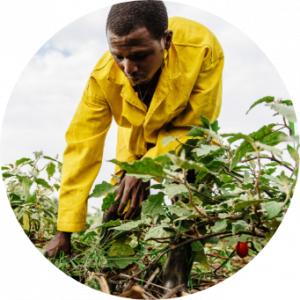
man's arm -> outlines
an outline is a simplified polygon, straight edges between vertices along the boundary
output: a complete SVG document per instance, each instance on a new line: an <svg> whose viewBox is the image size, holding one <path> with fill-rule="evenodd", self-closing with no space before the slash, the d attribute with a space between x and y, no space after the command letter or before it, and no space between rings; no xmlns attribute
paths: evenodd
<svg viewBox="0 0 300 300"><path fill-rule="evenodd" d="M66 135L67 146L64 153L60 195L59 198L59 209L57 229L60 231L75 232L84 230L86 221L87 207L87 199L92 185L99 172L102 162L103 153L105 138L112 121L112 114L109 106L100 87L95 79L91 77L84 92L83 96L71 123Z"/></svg>
<svg viewBox="0 0 300 300"><path fill-rule="evenodd" d="M87 211L87 199L92 185L101 167L105 138L112 121L112 114L109 106L100 87L94 78L91 76L86 87L81 101L66 134L67 147L64 152L60 194L59 199L59 207L57 227L58 232L55 236L48 244L46 248L47 256L52 257L57 250L57 256L62 251L69 253L71 248L70 239L70 233L81 231L85 229Z"/></svg>

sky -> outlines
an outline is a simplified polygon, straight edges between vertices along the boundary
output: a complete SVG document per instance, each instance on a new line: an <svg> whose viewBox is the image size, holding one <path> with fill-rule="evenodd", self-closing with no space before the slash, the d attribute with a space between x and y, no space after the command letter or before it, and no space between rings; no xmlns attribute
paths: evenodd
<svg viewBox="0 0 300 300"><path fill-rule="evenodd" d="M110 7L106 7L82 17L65 27L46 42L32 58L22 73L14 88L7 106L3 124L1 143L1 157L2 165L13 162L23 157L33 157L32 152L43 150L45 155L54 156L58 154L60 159L66 146L65 134L81 98L85 85L94 66L108 47L105 34L105 28L106 20ZM277 117L272 117L272 111L267 107L254 108L247 116L245 114L253 102L265 96L272 96L283 99L290 99L289 94L280 76L270 61L254 42L236 28L220 18L208 12L178 3L165 2L169 17L178 16L194 20L204 25L214 33L224 49L225 61L223 76L223 103L219 119L220 132L226 133L237 132L250 133L269 123L279 121ZM106 161L115 158L117 124L113 122L106 139L102 167L95 183L110 180L110 175L114 170L114 165ZM93 211L93 207L100 207L101 201L94 198L89 200L89 212Z"/></svg>

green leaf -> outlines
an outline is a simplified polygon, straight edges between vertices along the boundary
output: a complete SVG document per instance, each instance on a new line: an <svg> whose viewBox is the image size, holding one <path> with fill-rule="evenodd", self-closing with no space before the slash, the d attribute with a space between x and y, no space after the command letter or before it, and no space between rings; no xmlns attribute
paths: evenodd
<svg viewBox="0 0 300 300"><path fill-rule="evenodd" d="M11 168L5 167L1 167L1 170L9 170Z"/></svg>
<svg viewBox="0 0 300 300"><path fill-rule="evenodd" d="M193 169L201 171L204 171L208 173L214 174L214 173L206 168L204 164L195 162L196 161L188 160L187 160L182 157L177 156L169 153L167 153L168 157L171 159L174 164L183 169L189 169L187 170Z"/></svg>
<svg viewBox="0 0 300 300"><path fill-rule="evenodd" d="M21 159L16 161L16 166L17 166L25 162L27 162L31 160L32 159L26 158L21 158Z"/></svg>
<svg viewBox="0 0 300 300"><path fill-rule="evenodd" d="M225 183L229 183L233 182L233 178L230 176L226 175L222 175L222 181Z"/></svg>
<svg viewBox="0 0 300 300"><path fill-rule="evenodd" d="M227 225L227 221L225 218L223 221L215 222L215 225L211 227L211 230L214 232L218 232L223 230L226 229Z"/></svg>
<svg viewBox="0 0 300 300"><path fill-rule="evenodd" d="M104 211L108 209L112 204L116 204L117 202L114 201L115 197L116 197L116 193L108 193L108 194L103 200L102 207L101 205L101 210Z"/></svg>
<svg viewBox="0 0 300 300"><path fill-rule="evenodd" d="M238 241L245 242L248 240L249 236L250 235L246 235L242 234L239 238L239 236L235 236L227 237L224 239L223 240L225 243L225 247L234 246Z"/></svg>
<svg viewBox="0 0 300 300"><path fill-rule="evenodd" d="M267 103L273 102L274 101L274 97L268 96L263 98L262 98L257 101L253 104L251 106L247 112L246 114L248 114L250 110L256 106L257 105L264 102Z"/></svg>
<svg viewBox="0 0 300 300"><path fill-rule="evenodd" d="M27 198L29 196L29 192L31 187L33 183L33 181L28 177L21 177L21 181L23 192L24 197Z"/></svg>
<svg viewBox="0 0 300 300"><path fill-rule="evenodd" d="M276 155L282 159L282 150L272 146L266 145L262 143L258 142L254 142L256 143L254 144L260 148L260 150L265 150L270 152L274 155Z"/></svg>
<svg viewBox="0 0 300 300"><path fill-rule="evenodd" d="M121 223L120 219L116 219L118 220L112 220L106 223L98 223L98 222L94 224L93 223L89 229L85 231L85 235L86 234L95 230L95 229L104 227L106 227L104 228L111 227L119 226Z"/></svg>
<svg viewBox="0 0 300 300"><path fill-rule="evenodd" d="M275 217L279 214L281 210L282 204L281 202L267 202L266 205L266 209L268 217L269 218L271 219Z"/></svg>
<svg viewBox="0 0 300 300"><path fill-rule="evenodd" d="M58 170L61 174L62 171L62 167L64 165L60 162L58 162Z"/></svg>
<svg viewBox="0 0 300 300"><path fill-rule="evenodd" d="M146 225L151 221L148 219L141 219L143 220L134 221L130 221L126 223L124 223L119 226L112 228L112 230L125 231L130 231L139 227L144 226L142 225Z"/></svg>
<svg viewBox="0 0 300 300"><path fill-rule="evenodd" d="M30 203L35 204L37 199L37 198L36 194L31 195L30 198L29 196L25 202L26 203Z"/></svg>
<svg viewBox="0 0 300 300"><path fill-rule="evenodd" d="M162 141L163 147L165 147L170 143L176 140L177 139L178 139L183 135L180 135L176 137L169 136L163 139Z"/></svg>
<svg viewBox="0 0 300 300"><path fill-rule="evenodd" d="M202 128L202 131L207 134L207 135L212 137L213 138L217 140L219 139L218 134L212 130L204 128Z"/></svg>
<svg viewBox="0 0 300 300"><path fill-rule="evenodd" d="M265 164L265 166L272 166L270 167L281 165L277 162L273 162L271 163Z"/></svg>
<svg viewBox="0 0 300 300"><path fill-rule="evenodd" d="M177 206L183 208L187 210L189 210L193 211L194 209L194 208L191 204L187 204L180 201L178 201L174 204Z"/></svg>
<svg viewBox="0 0 300 300"><path fill-rule="evenodd" d="M120 183L121 179L119 176L112 174L110 175L118 182L116 183Z"/></svg>
<svg viewBox="0 0 300 300"><path fill-rule="evenodd" d="M282 136L279 138L281 142L293 142L299 144L300 144L300 135L295 135L291 136Z"/></svg>
<svg viewBox="0 0 300 300"><path fill-rule="evenodd" d="M210 129L210 124L211 124L209 120L203 116L201 114L201 121L205 128Z"/></svg>
<svg viewBox="0 0 300 300"><path fill-rule="evenodd" d="M299 160L299 154L292 146L288 145L287 144L287 148L289 153L295 162L298 162Z"/></svg>
<svg viewBox="0 0 300 300"><path fill-rule="evenodd" d="M245 169L244 174L244 178L243 182L245 185L250 184L251 184L253 180L252 179L247 171Z"/></svg>
<svg viewBox="0 0 300 300"><path fill-rule="evenodd" d="M220 200L227 199L236 198L240 196L238 195L226 194L228 195L222 195L214 197L215 200Z"/></svg>
<svg viewBox="0 0 300 300"><path fill-rule="evenodd" d="M293 104L291 100L285 100L281 101L281 103L286 104L288 106L292 106Z"/></svg>
<svg viewBox="0 0 300 300"><path fill-rule="evenodd" d="M221 147L214 145L208 146L210 145L201 145L201 148L197 148L192 151L192 152L196 152L197 156L202 156L218 150L222 149Z"/></svg>
<svg viewBox="0 0 300 300"><path fill-rule="evenodd" d="M7 178L15 176L15 175L7 173L2 173L3 178Z"/></svg>
<svg viewBox="0 0 300 300"><path fill-rule="evenodd" d="M258 141L264 144L268 145L273 146L277 145L280 141L281 137L285 135L285 133L279 131L275 132L272 132L272 128L277 124L271 124L267 126L264 126L256 132L251 133L249 136L251 138L255 141ZM245 141L241 143L241 144L237 149L233 158L230 166L230 170L232 170L248 152L253 152L254 148L253 147L248 141Z"/></svg>
<svg viewBox="0 0 300 300"><path fill-rule="evenodd" d="M44 180L45 179L39 178L35 178L34 180L37 184L42 186L46 188L50 188L52 187L48 184L49 183Z"/></svg>
<svg viewBox="0 0 300 300"><path fill-rule="evenodd" d="M54 184L54 188L58 191L60 189L60 185L56 184Z"/></svg>
<svg viewBox="0 0 300 300"><path fill-rule="evenodd" d="M241 133L232 133L228 134L221 134L222 137L232 137L227 140L229 141L227 142L232 143L238 140L243 139L248 142L251 143L255 142L254 141L249 135L245 135Z"/></svg>
<svg viewBox="0 0 300 300"><path fill-rule="evenodd" d="M165 190L167 194L169 199L170 199L176 195L180 194L181 193L187 193L188 191L186 187L182 184L175 184L175 183L173 184L165 185Z"/></svg>
<svg viewBox="0 0 300 300"><path fill-rule="evenodd" d="M293 122L289 122L289 126L290 126L293 137L295 134L295 126Z"/></svg>
<svg viewBox="0 0 300 300"><path fill-rule="evenodd" d="M201 242L199 241L194 241L196 242L192 242L191 245L192 251L198 252L196 251L201 251L203 250L203 246Z"/></svg>
<svg viewBox="0 0 300 300"><path fill-rule="evenodd" d="M145 238L144 239L145 241L151 238L157 238L166 237L170 236L170 233L165 231L164 228L165 227L169 227L169 225L163 223L151 229L145 234Z"/></svg>
<svg viewBox="0 0 300 300"><path fill-rule="evenodd" d="M56 168L55 164L54 163L50 163L47 167L46 170L48 174L48 180L50 180L50 178L54 175Z"/></svg>
<svg viewBox="0 0 300 300"><path fill-rule="evenodd" d="M99 228L106 227L104 228L108 227L112 227L119 226L121 223L120 219L116 219L118 220L112 220L107 223L104 223L96 227L96 228L101 227Z"/></svg>
<svg viewBox="0 0 300 300"><path fill-rule="evenodd" d="M235 234L248 228L249 226L250 225L246 222L242 220L239 220L233 223L232 224L232 234L235 235Z"/></svg>
<svg viewBox="0 0 300 300"><path fill-rule="evenodd" d="M262 201L260 200L253 200L249 201L244 201L240 203L235 204L234 209L236 211L240 211L245 208L249 206L256 205L254 204L262 203Z"/></svg>
<svg viewBox="0 0 300 300"><path fill-rule="evenodd" d="M35 154L35 159L38 159L42 154L43 156L43 151L37 152L39 151L33 152L34 156Z"/></svg>
<svg viewBox="0 0 300 300"><path fill-rule="evenodd" d="M142 213L141 211L142 218L143 218L148 215L153 216L156 214L162 215L166 214L162 205L164 202L164 193L160 192L158 194L152 195L149 196L148 200L142 202Z"/></svg>
<svg viewBox="0 0 300 300"><path fill-rule="evenodd" d="M215 132L217 133L220 128L218 125L218 120L216 120L212 123L211 124L211 129Z"/></svg>
<svg viewBox="0 0 300 300"><path fill-rule="evenodd" d="M203 248L201 251L196 252L194 260L195 262L199 262L201 266L202 266L207 270L211 269L210 268L208 263L206 254L205 253Z"/></svg>
<svg viewBox="0 0 300 300"><path fill-rule="evenodd" d="M270 106L269 107L277 112L287 119L288 119L289 122L297 122L297 120L294 108L292 107L294 106L287 106L283 104L275 103L268 103L270 104L266 104L266 106Z"/></svg>
<svg viewBox="0 0 300 300"><path fill-rule="evenodd" d="M169 211L173 214L177 215L179 217L187 217L191 214L191 210L190 209L186 209L182 207L180 207L177 205L170 205L172 206L168 206Z"/></svg>
<svg viewBox="0 0 300 300"><path fill-rule="evenodd" d="M155 189L162 190L164 187L164 185L160 184L155 184L150 186L151 189Z"/></svg>
<svg viewBox="0 0 300 300"><path fill-rule="evenodd" d="M186 135L186 136L199 137L203 137L204 135L203 128L198 126L198 127L196 126L192 128Z"/></svg>
<svg viewBox="0 0 300 300"><path fill-rule="evenodd" d="M142 179L143 182L146 182L150 180L155 178L155 176L148 175L142 174L135 174L127 173L126 176L130 176L134 177L138 179Z"/></svg>
<svg viewBox="0 0 300 300"><path fill-rule="evenodd" d="M126 268L126 267L134 262L137 262L140 258L140 256L134 256L130 257L118 257L108 258L107 260L110 266L115 266L120 269L122 269Z"/></svg>
<svg viewBox="0 0 300 300"><path fill-rule="evenodd" d="M279 185L281 185L281 183L280 179L279 179L276 177L270 175L264 174L260 176L264 178L265 178L274 182L278 184Z"/></svg>
<svg viewBox="0 0 300 300"><path fill-rule="evenodd" d="M259 252L261 251L263 247L262 246L262 245L258 239L256 238L254 238L253 241L254 248Z"/></svg>
<svg viewBox="0 0 300 300"><path fill-rule="evenodd" d="M116 164L120 166L121 168L129 173L134 174L142 174L151 175L157 177L165 177L167 174L163 171L163 167L159 164L155 163L153 159L146 157L141 160L131 163L125 162L121 162L115 159L109 161Z"/></svg>
<svg viewBox="0 0 300 300"><path fill-rule="evenodd" d="M117 256L122 257L127 256L131 256L135 254L135 252L131 246L129 245L128 244L127 238L122 238L124 239L119 239L113 242L109 250L108 251L108 255L111 257Z"/></svg>
<svg viewBox="0 0 300 300"><path fill-rule="evenodd" d="M109 183L108 183L105 181L104 180L101 184L97 184L94 189L92 193L88 197L88 199L93 197L98 198L103 196L109 193L113 193L114 191L118 189L118 186L114 186Z"/></svg>
<svg viewBox="0 0 300 300"><path fill-rule="evenodd" d="M166 163L170 163L172 162L169 157L165 154L163 155L161 155L155 158L154 161L155 162Z"/></svg>
<svg viewBox="0 0 300 300"><path fill-rule="evenodd" d="M59 161L48 156L43 156L43 158L49 160L57 162L59 162Z"/></svg>

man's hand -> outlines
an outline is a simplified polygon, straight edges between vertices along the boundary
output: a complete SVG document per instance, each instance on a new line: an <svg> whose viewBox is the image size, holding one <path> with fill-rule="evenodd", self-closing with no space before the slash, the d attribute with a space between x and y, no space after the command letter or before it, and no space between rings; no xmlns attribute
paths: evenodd
<svg viewBox="0 0 300 300"><path fill-rule="evenodd" d="M56 235L53 237L51 241L47 244L46 249L46 256L52 258L50 257L54 257L56 251L56 257L59 257L59 255L62 251L63 252L67 255L70 254L71 250L71 244L70 240L71 234L70 232L65 232L57 231Z"/></svg>
<svg viewBox="0 0 300 300"><path fill-rule="evenodd" d="M129 200L131 200L129 208L124 217L124 219L134 219L140 214L142 206L142 201L147 199L150 194L150 190L148 189L150 185L150 181L144 182L140 179L133 177L129 176L125 176L121 182L120 186L118 189L116 197L114 201L118 201L121 197L122 199L119 205L118 211L118 215L122 215L123 212Z"/></svg>

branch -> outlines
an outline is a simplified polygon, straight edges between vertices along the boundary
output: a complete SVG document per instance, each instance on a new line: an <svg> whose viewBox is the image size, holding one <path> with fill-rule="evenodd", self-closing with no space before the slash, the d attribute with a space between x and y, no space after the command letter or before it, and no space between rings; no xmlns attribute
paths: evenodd
<svg viewBox="0 0 300 300"><path fill-rule="evenodd" d="M260 157L260 159L268 159L272 161L276 162L285 167L288 169L293 172L293 168L290 167L282 162L278 160L274 157ZM253 157L255 158L244 159L246 160L241 160L242 163L253 160L257 159L259 157Z"/></svg>
<svg viewBox="0 0 300 300"><path fill-rule="evenodd" d="M181 290L184 286L184 284L180 284L182 285L179 285L171 290L172 291L167 292L161 299L166 299L173 298L171 297L177 293L177 292L181 291Z"/></svg>
<svg viewBox="0 0 300 300"><path fill-rule="evenodd" d="M145 286L144 285L144 289L147 289L157 275L159 273L160 269L158 266L156 269L150 277L147 282Z"/></svg>

